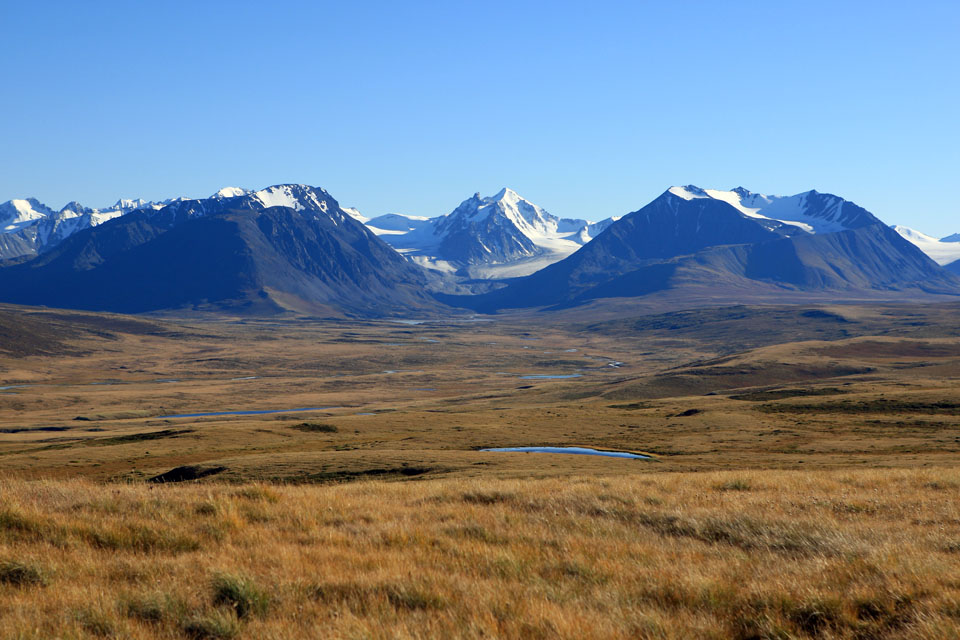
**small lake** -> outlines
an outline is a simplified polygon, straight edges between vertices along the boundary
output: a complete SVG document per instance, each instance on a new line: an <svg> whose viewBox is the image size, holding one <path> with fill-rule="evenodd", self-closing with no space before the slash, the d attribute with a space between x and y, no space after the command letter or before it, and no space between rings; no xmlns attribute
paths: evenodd
<svg viewBox="0 0 960 640"><path fill-rule="evenodd" d="M158 416L158 418L166 419L179 418L190 418L216 416L251 415L258 415L297 412L324 411L341 407L320 407L318 408L300 408L290 409L268 410L230 411L204 413L184 414L179 414Z"/></svg>
<svg viewBox="0 0 960 640"><path fill-rule="evenodd" d="M582 377L582 374L536 374L532 375L523 375L519 376L519 379L524 380L538 380L561 379L569 379Z"/></svg>
<svg viewBox="0 0 960 640"><path fill-rule="evenodd" d="M649 456L627 452L599 450L583 447L510 447L506 448L489 448L479 450L485 452L514 452L537 453L572 454L581 455L592 455L608 457L635 459L650 459Z"/></svg>

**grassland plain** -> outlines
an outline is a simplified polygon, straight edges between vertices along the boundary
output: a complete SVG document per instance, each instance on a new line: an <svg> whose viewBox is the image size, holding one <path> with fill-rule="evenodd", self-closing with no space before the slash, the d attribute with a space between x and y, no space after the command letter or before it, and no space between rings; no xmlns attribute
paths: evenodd
<svg viewBox="0 0 960 640"><path fill-rule="evenodd" d="M370 482L329 485L105 485L84 480L0 481L0 637L249 638L764 638L951 638L960 626L960 533L960 471L940 469L819 471L739 471L534 479L441 479L406 483Z"/></svg>
<svg viewBox="0 0 960 640"><path fill-rule="evenodd" d="M0 307L0 637L344 637L655 637L822 638L956 637L960 618L960 520L956 498L960 482L960 316L957 305L861 305L705 308L625 319L593 320L561 315L439 319L423 323L147 318L9 307ZM484 446L579 445L649 453L650 461L559 455L482 453ZM202 480L158 485L145 480L189 464Z"/></svg>

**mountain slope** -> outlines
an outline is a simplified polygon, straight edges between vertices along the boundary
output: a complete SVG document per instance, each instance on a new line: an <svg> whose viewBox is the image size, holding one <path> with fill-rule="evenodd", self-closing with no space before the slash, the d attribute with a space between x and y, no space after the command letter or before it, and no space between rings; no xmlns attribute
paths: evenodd
<svg viewBox="0 0 960 640"><path fill-rule="evenodd" d="M282 185L262 191L174 203L155 212L142 210L72 236L50 252L27 263L0 269L0 300L17 303L127 312L138 312L182 308L200 308L267 313L289 310L318 314L385 315L437 308L436 303L424 293L427 277L345 212L324 190L298 185Z"/></svg>
<svg viewBox="0 0 960 640"><path fill-rule="evenodd" d="M728 192L710 191L692 187L673 187L642 209L623 217L573 255L530 276L516 280L503 289L470 299L462 297L441 297L444 301L486 311L507 308L579 304L596 298L641 296L670 290L680 295L685 288L700 287L735 296L750 291L774 295L779 291L884 291L915 290L924 292L960 294L960 281L941 269L915 247L859 206L832 195L809 192L786 198L759 196L741 189Z"/></svg>

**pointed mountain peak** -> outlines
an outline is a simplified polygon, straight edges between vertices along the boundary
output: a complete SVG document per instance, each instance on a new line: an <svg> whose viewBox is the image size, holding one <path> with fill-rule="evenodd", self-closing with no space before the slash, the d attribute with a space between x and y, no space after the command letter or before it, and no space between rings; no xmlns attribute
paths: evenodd
<svg viewBox="0 0 960 640"><path fill-rule="evenodd" d="M63 213L69 211L76 213L84 213L92 211L76 201L71 201L62 208L59 213Z"/></svg>
<svg viewBox="0 0 960 640"><path fill-rule="evenodd" d="M960 233L957 233L941 238L941 242L956 242L960 243Z"/></svg>
<svg viewBox="0 0 960 640"><path fill-rule="evenodd" d="M492 197L492 200L497 201L508 200L512 201L523 200L523 198L513 190L507 187L503 187L499 192Z"/></svg>

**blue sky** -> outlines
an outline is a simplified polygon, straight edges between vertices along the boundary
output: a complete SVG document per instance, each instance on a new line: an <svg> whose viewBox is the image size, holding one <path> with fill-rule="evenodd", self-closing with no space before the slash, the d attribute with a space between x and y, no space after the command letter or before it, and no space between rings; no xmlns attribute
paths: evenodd
<svg viewBox="0 0 960 640"><path fill-rule="evenodd" d="M323 186L345 206L355 206L368 215L396 212L433 216L448 212L476 190L488 196L506 185L558 215L598 219L638 209L674 183L790 194L814 188L851 199L885 219L940 236L960 231L960 2L938 2L455 2L30 2L0 1L5 53L0 54L0 147L0 199L33 196L57 208L72 199L100 207L122 197L204 197L226 185L256 188L287 181Z"/></svg>

